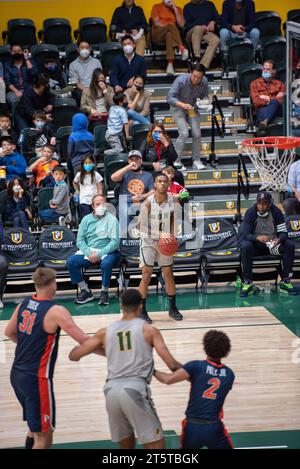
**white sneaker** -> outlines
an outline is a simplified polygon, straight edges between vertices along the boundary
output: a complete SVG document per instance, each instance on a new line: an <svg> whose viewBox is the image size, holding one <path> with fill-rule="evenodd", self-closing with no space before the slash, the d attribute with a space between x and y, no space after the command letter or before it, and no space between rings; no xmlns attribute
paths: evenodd
<svg viewBox="0 0 300 469"><path fill-rule="evenodd" d="M4 308L4 304L1 298L0 300L0 309Z"/></svg>
<svg viewBox="0 0 300 469"><path fill-rule="evenodd" d="M206 168L206 166L199 160L195 160L193 163L193 168L195 169L202 170Z"/></svg>
<svg viewBox="0 0 300 469"><path fill-rule="evenodd" d="M166 74L169 75L174 75L175 73L174 67L172 63L169 63L166 70Z"/></svg>
<svg viewBox="0 0 300 469"><path fill-rule="evenodd" d="M182 60L184 61L188 60L189 56L189 51L187 49L184 49L183 53L182 51Z"/></svg>
<svg viewBox="0 0 300 469"><path fill-rule="evenodd" d="M182 161L179 160L174 162L174 167L183 171L187 169L186 168L183 164Z"/></svg>

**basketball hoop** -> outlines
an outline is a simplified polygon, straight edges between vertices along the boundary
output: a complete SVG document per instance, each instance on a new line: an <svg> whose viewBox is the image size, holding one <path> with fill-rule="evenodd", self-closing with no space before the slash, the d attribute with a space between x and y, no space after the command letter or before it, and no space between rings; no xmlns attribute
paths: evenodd
<svg viewBox="0 0 300 469"><path fill-rule="evenodd" d="M263 137L247 139L242 142L241 147L248 155L252 163L257 170L262 183L260 190L267 190L277 192L283 192L287 190L288 186L287 181L289 169L294 160L296 148L300 146L300 138L290 137L282 137Z"/></svg>

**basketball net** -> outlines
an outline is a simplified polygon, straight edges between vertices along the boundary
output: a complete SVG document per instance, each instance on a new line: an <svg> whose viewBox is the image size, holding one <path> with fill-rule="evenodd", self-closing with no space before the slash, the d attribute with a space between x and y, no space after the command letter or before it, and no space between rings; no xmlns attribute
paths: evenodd
<svg viewBox="0 0 300 469"><path fill-rule="evenodd" d="M288 186L287 182L289 169L294 160L296 149L300 144L300 138L278 137L263 137L244 140L242 143L242 148L249 157L253 165L257 170L262 183L260 190L265 190L277 192L284 192L287 190Z"/></svg>

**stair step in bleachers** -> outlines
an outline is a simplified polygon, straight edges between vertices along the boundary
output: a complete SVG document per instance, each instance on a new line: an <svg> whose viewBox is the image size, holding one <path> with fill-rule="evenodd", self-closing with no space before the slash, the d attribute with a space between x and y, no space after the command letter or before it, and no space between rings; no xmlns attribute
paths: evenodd
<svg viewBox="0 0 300 469"><path fill-rule="evenodd" d="M216 191L219 188L236 186L237 182L237 169L233 167L224 166L220 166L217 168L208 168L204 170L193 170L183 171L184 178L185 182L185 187L188 189L196 188L200 189L203 188L214 187ZM261 181L259 177L257 169L253 168L247 167L248 172L249 182L252 185L261 185Z"/></svg>
<svg viewBox="0 0 300 469"><path fill-rule="evenodd" d="M223 109L224 118L225 118L226 133L230 133L231 129L235 129L239 131L244 131L248 128L248 124L247 120L244 116L243 110L242 106L229 106ZM171 114L171 110L159 110L154 112L154 119L164 124L164 125L168 131L177 131L177 126ZM200 112L200 123L201 129L206 130L211 130L211 112ZM221 119L219 115L216 116L219 121Z"/></svg>
<svg viewBox="0 0 300 469"><path fill-rule="evenodd" d="M188 202L189 217L191 220L195 220L210 217L230 218L232 219L235 217L237 209L237 200L236 195L218 196L220 195L211 195L207 196L195 197ZM241 213L244 214L246 210L254 204L256 199L255 194L250 195L248 200L242 198L241 203Z"/></svg>

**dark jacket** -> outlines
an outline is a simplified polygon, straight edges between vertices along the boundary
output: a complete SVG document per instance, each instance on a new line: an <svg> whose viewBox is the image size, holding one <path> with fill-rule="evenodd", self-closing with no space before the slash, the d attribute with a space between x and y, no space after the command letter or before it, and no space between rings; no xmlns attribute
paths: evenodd
<svg viewBox="0 0 300 469"><path fill-rule="evenodd" d="M161 157L159 161L158 157L157 152L154 144L150 145L145 141L144 141L139 149L143 158L142 169L154 171L153 163L157 162L161 162L169 166L173 166L173 164L176 160L178 156L173 144L171 140L168 147L161 146L162 151L161 152Z"/></svg>
<svg viewBox="0 0 300 469"><path fill-rule="evenodd" d="M231 30L232 23L234 16L235 0L225 0L223 4L221 19L221 28L226 28ZM244 0L245 9L246 21L245 27L247 32L256 27L255 16L255 3L251 0Z"/></svg>
<svg viewBox="0 0 300 469"><path fill-rule="evenodd" d="M24 179L26 176L26 170L27 164L25 159L23 155L19 153L15 152L14 152L9 155L4 156L0 158L0 165L6 167L6 180L9 181L17 177Z"/></svg>
<svg viewBox="0 0 300 469"><path fill-rule="evenodd" d="M78 113L73 116L72 123L72 128L73 130L69 138L68 143L68 158L71 163L73 168L78 167L81 163L82 158L87 154L92 155L94 154L94 135L87 131L89 123L88 119L84 113Z"/></svg>
<svg viewBox="0 0 300 469"><path fill-rule="evenodd" d="M129 33L134 29L140 30L138 29L142 28L145 30L147 26L147 22L142 8L133 4L131 9L127 8L123 2L122 6L115 9L111 22L112 25L116 25L116 32L121 32L124 30Z"/></svg>
<svg viewBox="0 0 300 469"><path fill-rule="evenodd" d="M212 2L208 1L204 1L204 2L200 4L196 4L190 3L186 4L183 10L184 17L186 22L185 27L186 31L188 31L194 27L198 25L208 25L209 22L212 21L218 22L220 18L215 6Z"/></svg>
<svg viewBox="0 0 300 469"><path fill-rule="evenodd" d="M67 79L65 73L61 71L60 67L55 71L51 71L45 67L43 67L42 72L44 74L48 76L49 78L49 86L51 90L57 90L65 88L67 85Z"/></svg>
<svg viewBox="0 0 300 469"><path fill-rule="evenodd" d="M49 105L54 105L54 101L55 99L53 95L49 91L45 91L41 96L35 93L33 88L26 88L16 108L16 113L25 118L32 120L33 115L37 110L42 110Z"/></svg>
<svg viewBox="0 0 300 469"><path fill-rule="evenodd" d="M130 63L123 53L122 55L117 56L113 59L111 71L110 76L110 82L113 87L120 86L125 90L127 87L127 82L132 78L138 75L143 76L145 80L147 75L146 65L145 58L137 54L136 53Z"/></svg>
<svg viewBox="0 0 300 469"><path fill-rule="evenodd" d="M20 68L15 66L13 61L4 64L4 77L6 84L6 86L13 85L19 90L25 89L30 86L33 77L37 76L38 70L36 66L32 60L31 61L33 66L30 70L26 67L25 60L23 64Z"/></svg>
<svg viewBox="0 0 300 469"><path fill-rule="evenodd" d="M256 222L258 217L257 212L257 208L256 204L246 210L241 232L239 236L239 243L245 240L255 242L257 235L255 234ZM285 222L284 217L281 211L276 205L272 204L270 210L272 214L274 222L274 227L276 231L276 235L281 241L283 243L287 240L288 236Z"/></svg>
<svg viewBox="0 0 300 469"><path fill-rule="evenodd" d="M11 221L14 216L17 215L18 210L19 211L23 211L30 206L30 200L27 194L20 199L17 199L17 202L11 194L8 194L5 203L5 207L3 215L3 219L6 221Z"/></svg>

